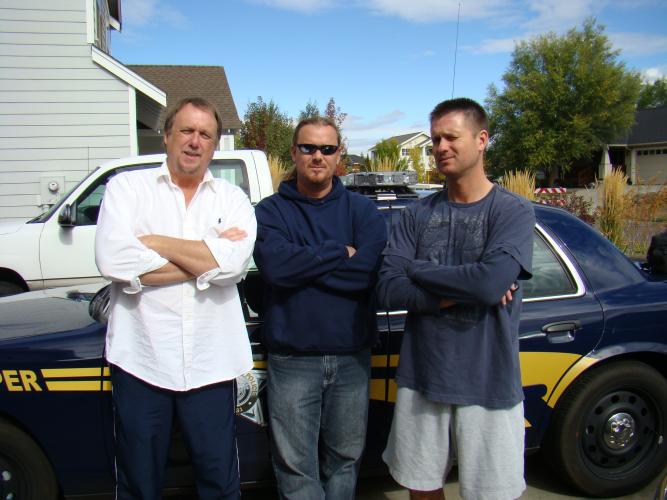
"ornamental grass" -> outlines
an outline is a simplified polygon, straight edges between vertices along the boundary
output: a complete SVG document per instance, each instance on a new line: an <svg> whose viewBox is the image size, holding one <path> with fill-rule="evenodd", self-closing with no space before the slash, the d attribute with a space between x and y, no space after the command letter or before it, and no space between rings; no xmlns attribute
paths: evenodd
<svg viewBox="0 0 667 500"><path fill-rule="evenodd" d="M501 177L500 184L506 189L525 198L530 201L535 201L535 183L536 181L535 174L528 171L508 171Z"/></svg>
<svg viewBox="0 0 667 500"><path fill-rule="evenodd" d="M279 157L270 153L268 157L268 162L274 191L276 191L280 183L288 177L290 172L290 167Z"/></svg>
<svg viewBox="0 0 667 500"><path fill-rule="evenodd" d="M612 242L624 252L628 249L628 241L624 234L625 220L627 216L626 211L629 205L626 193L626 188L628 181L627 176L619 169L612 169L611 173L605 176L603 180L598 187L598 195L600 214L598 221L600 231Z"/></svg>

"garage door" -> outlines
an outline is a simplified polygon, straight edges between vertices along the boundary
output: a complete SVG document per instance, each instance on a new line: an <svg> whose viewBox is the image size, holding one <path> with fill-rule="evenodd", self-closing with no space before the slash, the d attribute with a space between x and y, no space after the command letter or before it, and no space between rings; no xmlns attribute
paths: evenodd
<svg viewBox="0 0 667 500"><path fill-rule="evenodd" d="M642 184L661 184L667 182L667 149L654 149L638 150L636 160L637 175Z"/></svg>

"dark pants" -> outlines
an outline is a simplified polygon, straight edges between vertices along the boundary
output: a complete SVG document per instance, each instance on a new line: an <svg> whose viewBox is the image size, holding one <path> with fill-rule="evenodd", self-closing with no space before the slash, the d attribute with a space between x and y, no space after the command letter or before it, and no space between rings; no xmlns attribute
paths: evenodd
<svg viewBox="0 0 667 500"><path fill-rule="evenodd" d="M235 500L239 498L240 483L234 419L235 399L234 381L215 384L186 392L170 391L150 385L112 365L111 370L114 412L116 451L116 499L121 500L160 500L170 442L173 414L178 419L190 454L195 472L197 493L200 499Z"/></svg>

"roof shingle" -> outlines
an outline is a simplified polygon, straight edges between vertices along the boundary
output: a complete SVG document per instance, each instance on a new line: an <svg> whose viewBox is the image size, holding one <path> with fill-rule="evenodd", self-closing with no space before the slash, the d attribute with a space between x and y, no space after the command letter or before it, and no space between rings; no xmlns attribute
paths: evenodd
<svg viewBox="0 0 667 500"><path fill-rule="evenodd" d="M228 129L239 129L241 124L223 66L161 65L126 65L126 66L167 93L167 109L182 98L195 96L207 99L217 107L221 116L223 128ZM160 118L161 128L164 121L165 111L163 111Z"/></svg>
<svg viewBox="0 0 667 500"><path fill-rule="evenodd" d="M613 144L623 144L628 146L654 143L667 142L667 105L654 108L637 109L635 116L635 123L627 134L622 137L617 139Z"/></svg>

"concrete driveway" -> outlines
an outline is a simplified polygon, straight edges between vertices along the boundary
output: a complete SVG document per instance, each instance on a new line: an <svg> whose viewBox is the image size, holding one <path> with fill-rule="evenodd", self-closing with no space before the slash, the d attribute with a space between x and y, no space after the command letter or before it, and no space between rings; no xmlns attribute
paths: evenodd
<svg viewBox="0 0 667 500"><path fill-rule="evenodd" d="M526 458L526 477L528 488L521 498L527 500L547 500L580 499L589 498L580 496L561 483L544 463L540 455L536 454ZM375 478L365 478L360 481L357 500L409 500L408 492L395 483L389 476ZM278 498L274 490L269 488L243 492L242 500L277 500ZM619 498L626 500L652 500L661 477L652 482L653 483L637 493ZM446 500L460 500L454 469L450 482L445 488ZM667 474L667 468L663 473Z"/></svg>

